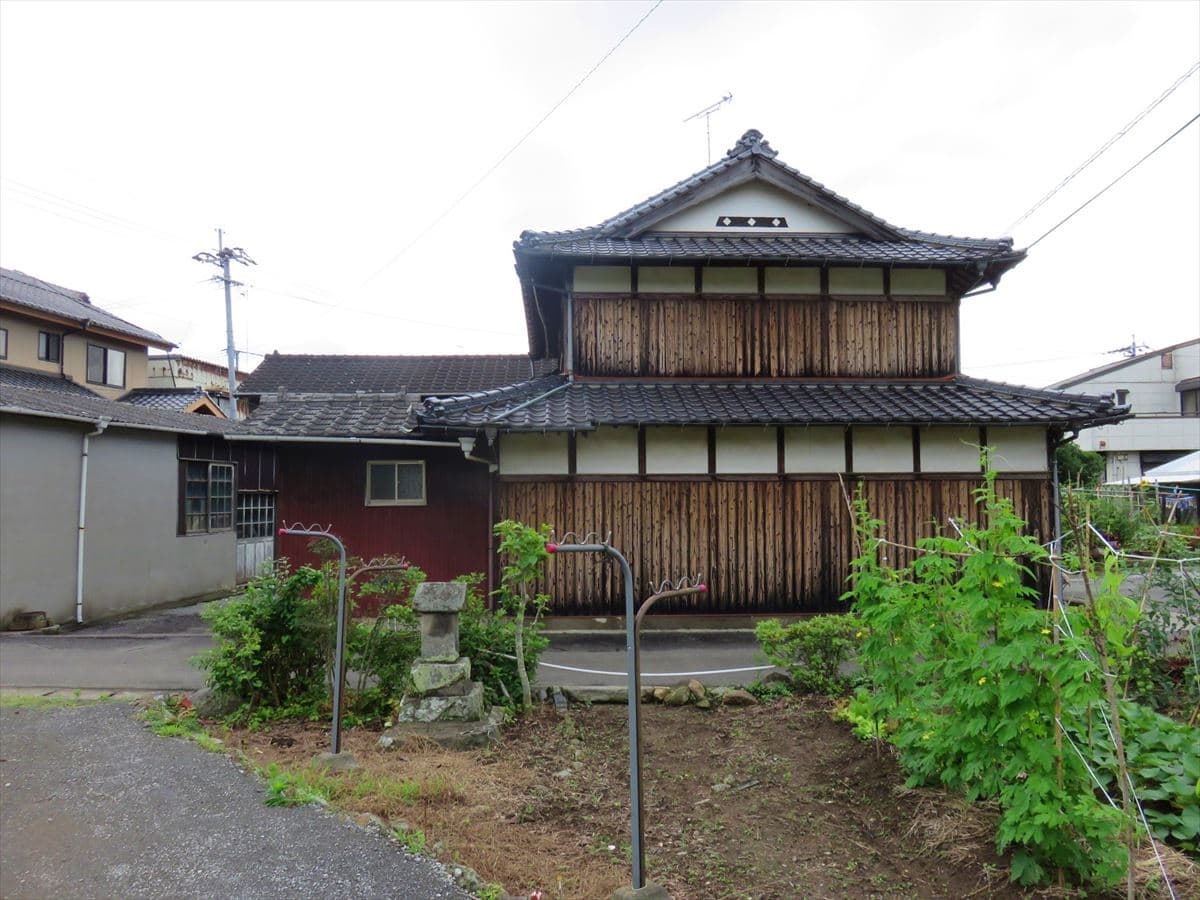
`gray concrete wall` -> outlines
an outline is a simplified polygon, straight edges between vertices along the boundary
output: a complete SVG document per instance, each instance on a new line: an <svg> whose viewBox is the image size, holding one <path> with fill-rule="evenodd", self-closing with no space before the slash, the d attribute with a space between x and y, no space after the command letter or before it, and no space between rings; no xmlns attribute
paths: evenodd
<svg viewBox="0 0 1200 900"><path fill-rule="evenodd" d="M81 437L88 429L82 424L0 415L0 625L6 624L14 611L44 610L53 622L70 621L74 615L75 569Z"/></svg>
<svg viewBox="0 0 1200 900"><path fill-rule="evenodd" d="M236 557L234 532L177 536L178 466L175 434L112 428L90 442L84 574L84 617L87 621L234 587ZM0 423L0 623L18 609L43 609L55 623L74 620L75 552L81 436L88 427L5 415Z"/></svg>

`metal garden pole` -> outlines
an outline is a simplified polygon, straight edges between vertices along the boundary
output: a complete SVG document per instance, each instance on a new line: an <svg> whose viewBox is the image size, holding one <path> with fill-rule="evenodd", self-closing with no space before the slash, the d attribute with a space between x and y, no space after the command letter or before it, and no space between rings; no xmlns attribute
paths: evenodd
<svg viewBox="0 0 1200 900"><path fill-rule="evenodd" d="M341 752L341 730L342 692L344 676L346 597L345 593L346 557L345 547L339 538L327 529L287 526L286 524L278 530L279 535L301 535L325 538L335 543L339 553L337 617L333 693L333 709L331 751L335 756Z"/></svg>
<svg viewBox="0 0 1200 900"><path fill-rule="evenodd" d="M569 532L562 542L546 543L546 551L551 554L565 552L602 553L616 560L621 570L623 580L626 620L629 725L629 749L631 816L632 887L640 890L644 885L644 851L642 835L641 782L638 721L637 652L635 641L635 614L632 571L626 558L607 541L600 542L595 534L587 534L584 542L566 543L566 539L574 536Z"/></svg>

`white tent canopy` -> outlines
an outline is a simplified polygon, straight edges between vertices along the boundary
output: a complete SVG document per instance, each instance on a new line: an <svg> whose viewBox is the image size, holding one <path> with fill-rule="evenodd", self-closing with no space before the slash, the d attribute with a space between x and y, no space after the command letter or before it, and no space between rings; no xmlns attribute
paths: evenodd
<svg viewBox="0 0 1200 900"><path fill-rule="evenodd" d="M1200 483L1200 450L1187 454L1172 461L1145 471L1142 475L1132 477L1116 482L1109 482L1120 484L1136 484L1145 482L1152 484L1187 484Z"/></svg>

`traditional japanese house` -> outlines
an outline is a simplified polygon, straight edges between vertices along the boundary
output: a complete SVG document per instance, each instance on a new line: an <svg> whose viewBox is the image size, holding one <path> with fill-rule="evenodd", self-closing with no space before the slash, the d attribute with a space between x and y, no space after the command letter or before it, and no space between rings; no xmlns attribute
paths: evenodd
<svg viewBox="0 0 1200 900"><path fill-rule="evenodd" d="M423 435L471 441L474 456L495 459L491 520L509 518L608 535L631 561L641 594L652 580L698 572L710 586L707 595L674 602L669 611L699 613L799 613L837 609L854 551L847 497L860 483L874 515L885 521L889 538L904 545L975 512L971 494L981 481L980 446L993 447L999 487L1037 534L1049 535L1052 516L1052 451L1056 442L1086 426L1120 420L1126 413L1110 399L991 383L961 375L959 309L973 294L993 288L1026 255L1007 239L981 241L897 228L781 162L759 132L750 131L718 162L594 227L562 232L524 232L514 246L532 357L561 360L551 375L453 397L424 397L414 419ZM546 584L556 614L609 615L622 611L617 575L600 561L577 557L555 559ZM473 515L463 540L484 541L484 523Z"/></svg>

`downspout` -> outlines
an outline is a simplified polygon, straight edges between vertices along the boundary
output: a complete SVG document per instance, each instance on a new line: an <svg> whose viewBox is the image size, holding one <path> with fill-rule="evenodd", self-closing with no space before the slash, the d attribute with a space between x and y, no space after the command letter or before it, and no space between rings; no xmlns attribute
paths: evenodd
<svg viewBox="0 0 1200 900"><path fill-rule="evenodd" d="M471 436L463 436L458 439L465 459L487 466L488 495L487 514L487 585L488 609L494 609L494 573L495 569L494 556L495 552L493 527L495 522L494 501L495 474L498 470L498 465L492 460L473 454L476 438Z"/></svg>
<svg viewBox="0 0 1200 900"><path fill-rule="evenodd" d="M85 544L87 486L90 438L102 435L111 420L102 416L96 423L96 429L82 436L77 544L75 613L75 623L83 623L84 554Z"/></svg>

